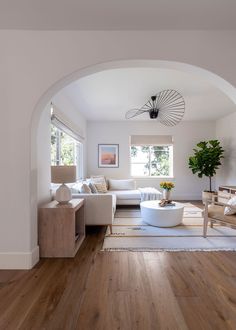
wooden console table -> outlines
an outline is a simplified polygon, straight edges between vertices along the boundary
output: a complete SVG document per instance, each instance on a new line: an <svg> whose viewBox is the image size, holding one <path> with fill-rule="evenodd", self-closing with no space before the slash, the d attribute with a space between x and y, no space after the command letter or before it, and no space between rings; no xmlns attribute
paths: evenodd
<svg viewBox="0 0 236 330"><path fill-rule="evenodd" d="M84 199L73 199L67 204L60 204L56 201L53 201L39 208L39 212L38 229L39 237L40 257L74 257L83 241L85 237L84 205Z"/></svg>

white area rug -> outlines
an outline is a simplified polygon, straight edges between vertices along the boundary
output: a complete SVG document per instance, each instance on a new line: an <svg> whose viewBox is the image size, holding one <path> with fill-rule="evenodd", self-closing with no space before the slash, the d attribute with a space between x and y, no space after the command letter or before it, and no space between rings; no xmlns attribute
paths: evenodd
<svg viewBox="0 0 236 330"><path fill-rule="evenodd" d="M163 228L151 226L143 222L140 210L136 209L119 209L116 213L113 225L113 234L110 234L109 227L107 230L104 241L103 250L114 251L133 251L192 251L199 251L236 250L236 230L230 228L217 225L214 225L214 228L208 228L208 237L203 239L203 223L202 210L189 203L185 203L184 214L183 220L181 225L175 227Z"/></svg>

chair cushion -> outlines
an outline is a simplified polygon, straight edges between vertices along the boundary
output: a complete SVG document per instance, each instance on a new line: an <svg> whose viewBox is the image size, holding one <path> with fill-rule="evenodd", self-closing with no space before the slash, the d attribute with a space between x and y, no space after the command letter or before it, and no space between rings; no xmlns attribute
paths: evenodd
<svg viewBox="0 0 236 330"><path fill-rule="evenodd" d="M208 217L213 219L222 221L228 223L233 224L231 225L236 225L236 215L224 215L224 208L223 206L215 205L209 205L208 210Z"/></svg>

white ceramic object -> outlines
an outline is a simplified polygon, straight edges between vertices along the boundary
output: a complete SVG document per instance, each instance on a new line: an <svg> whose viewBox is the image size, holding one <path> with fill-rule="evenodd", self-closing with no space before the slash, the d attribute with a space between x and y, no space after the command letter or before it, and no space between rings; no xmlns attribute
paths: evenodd
<svg viewBox="0 0 236 330"><path fill-rule="evenodd" d="M71 190L66 184L62 184L56 191L56 193L55 200L56 200L61 204L65 204L67 203L72 199Z"/></svg>
<svg viewBox="0 0 236 330"><path fill-rule="evenodd" d="M176 204L174 205L176 206L170 206L160 207L159 204L160 201L156 200L158 201L145 201L140 203L141 211L142 218L144 222L153 226L162 227L171 227L179 225L182 221L183 216L184 204L176 202L172 202Z"/></svg>
<svg viewBox="0 0 236 330"><path fill-rule="evenodd" d="M171 190L165 189L163 189L163 199L170 200Z"/></svg>

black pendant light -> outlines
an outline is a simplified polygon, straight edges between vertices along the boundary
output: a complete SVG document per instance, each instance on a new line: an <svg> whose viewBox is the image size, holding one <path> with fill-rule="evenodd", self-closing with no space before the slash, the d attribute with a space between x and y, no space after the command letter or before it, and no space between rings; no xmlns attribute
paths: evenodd
<svg viewBox="0 0 236 330"><path fill-rule="evenodd" d="M144 113L148 113L151 120L152 119L157 119L163 124L167 126L173 126L179 123L183 117L185 112L185 102L181 94L174 90L167 89L169 90L164 90L153 96L151 96L150 100L143 106L139 109L132 109L128 111L125 116L126 119L130 119L135 117Z"/></svg>

